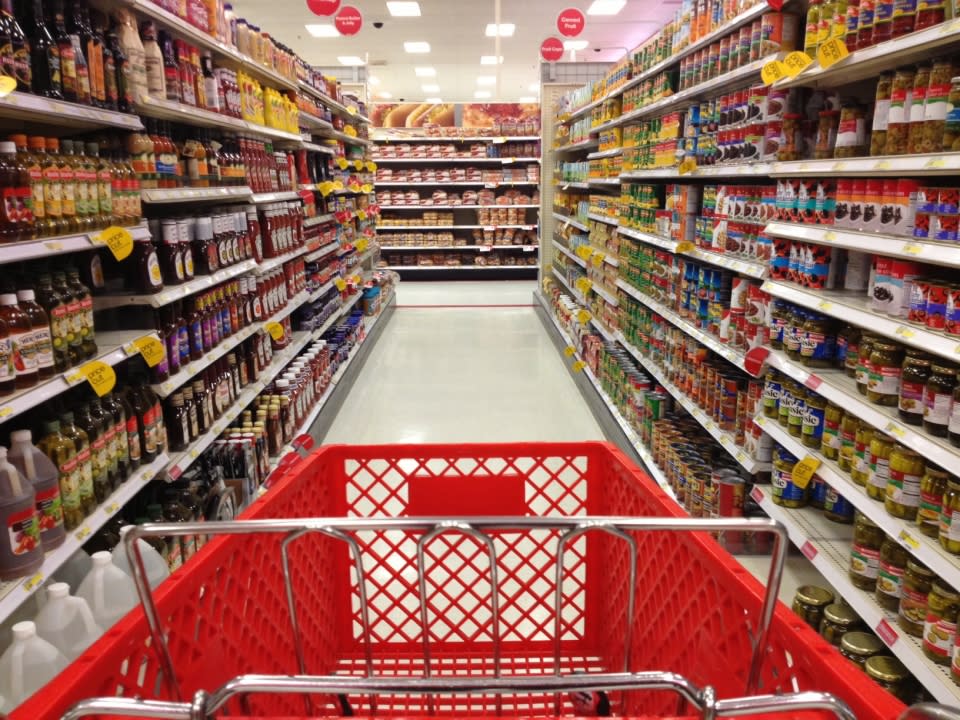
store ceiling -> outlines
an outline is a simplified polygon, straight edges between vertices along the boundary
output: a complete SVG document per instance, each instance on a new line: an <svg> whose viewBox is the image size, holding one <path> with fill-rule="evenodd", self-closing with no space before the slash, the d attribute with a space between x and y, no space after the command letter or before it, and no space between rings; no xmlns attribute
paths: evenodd
<svg viewBox="0 0 960 720"><path fill-rule="evenodd" d="M393 17L384 0L344 0L356 6L363 14L363 28L353 37L313 38L304 27L308 24L332 25L332 18L314 16L303 0L233 0L236 13L271 33L315 66L340 67L339 56L356 56L368 61L368 70L380 83L370 88L373 99L418 101L439 98L447 102L475 101L475 91L489 91L493 100L516 101L536 94L532 88L539 82L539 45L547 36L556 35L556 16L565 7L577 7L586 13L594 0L501 0L501 23L515 24L514 36L501 38L500 86L478 84L479 77L497 75L495 65L481 65L481 56L494 56L495 38L485 36L485 29L495 18L494 0L419 0L420 17ZM678 10L679 0L628 0L617 15L588 15L585 29L577 40L588 41L587 49L567 54L566 60L614 62L661 27ZM407 54L404 42L426 41L432 50L426 54ZM417 77L415 68L434 68L435 77ZM353 68L345 67L339 76L348 81L353 80ZM382 30L373 26L382 21Z"/></svg>

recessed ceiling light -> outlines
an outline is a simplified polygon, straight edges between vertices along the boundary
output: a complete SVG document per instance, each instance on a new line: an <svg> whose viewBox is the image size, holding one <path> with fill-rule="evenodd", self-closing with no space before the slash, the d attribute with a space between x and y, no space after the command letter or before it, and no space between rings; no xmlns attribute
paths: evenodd
<svg viewBox="0 0 960 720"><path fill-rule="evenodd" d="M418 2L398 1L387 1L386 6L391 15L395 17L417 17L421 16L420 6Z"/></svg>
<svg viewBox="0 0 960 720"><path fill-rule="evenodd" d="M361 66L365 64L364 60L358 56L338 56L338 60L342 65L349 66Z"/></svg>
<svg viewBox="0 0 960 720"><path fill-rule="evenodd" d="M486 26L485 35L488 37L498 37L498 33L500 37L513 37L515 30L515 24L511 23L501 23L499 26L499 34L495 23L491 23Z"/></svg>
<svg viewBox="0 0 960 720"><path fill-rule="evenodd" d="M430 98L426 98L424 102L429 103L433 103L437 104L443 102L441 98L437 97L428 97Z"/></svg>
<svg viewBox="0 0 960 720"><path fill-rule="evenodd" d="M439 92L440 88L438 84L425 84L421 86L424 93L434 93Z"/></svg>
<svg viewBox="0 0 960 720"><path fill-rule="evenodd" d="M477 79L477 84L480 86L492 86L496 84L497 80L495 76L479 76Z"/></svg>
<svg viewBox="0 0 960 720"><path fill-rule="evenodd" d="M563 42L564 49L568 51L572 50L574 51L583 50L587 48L589 43L585 40L568 40Z"/></svg>
<svg viewBox="0 0 960 720"><path fill-rule="evenodd" d="M429 42L421 41L406 41L404 44L404 48L407 53L415 54L419 53L420 54L429 53L431 48Z"/></svg>
<svg viewBox="0 0 960 720"><path fill-rule="evenodd" d="M376 92L376 97L384 99L390 99L393 97L391 92L386 91L381 91L377 93Z"/></svg>
<svg viewBox="0 0 960 720"><path fill-rule="evenodd" d="M626 0L594 0L587 11L587 15L616 15L626 5Z"/></svg>
<svg viewBox="0 0 960 720"><path fill-rule="evenodd" d="M379 77L372 75L368 77L367 81L370 86L378 86L382 83Z"/></svg>
<svg viewBox="0 0 960 720"><path fill-rule="evenodd" d="M484 90L476 90L473 96L477 99L487 99L491 97L491 92Z"/></svg>
<svg viewBox="0 0 960 720"><path fill-rule="evenodd" d="M339 37L340 35L339 31L331 24L307 24L305 27L307 31L312 37L319 38L328 38Z"/></svg>
<svg viewBox="0 0 960 720"><path fill-rule="evenodd" d="M480 65L497 65L497 60L496 56L492 55L485 55L481 57ZM502 64L503 62L503 56L499 56L499 63Z"/></svg>
<svg viewBox="0 0 960 720"><path fill-rule="evenodd" d="M436 72L435 68L431 67L415 67L415 75L418 77L436 77Z"/></svg>
<svg viewBox="0 0 960 720"><path fill-rule="evenodd" d="M531 96L523 96L519 98L519 103L530 104L538 104L538 98Z"/></svg>

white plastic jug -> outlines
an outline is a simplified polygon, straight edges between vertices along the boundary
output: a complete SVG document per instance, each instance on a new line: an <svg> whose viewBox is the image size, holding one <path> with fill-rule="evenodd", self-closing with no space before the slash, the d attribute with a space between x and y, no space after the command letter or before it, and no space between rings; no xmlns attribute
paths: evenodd
<svg viewBox="0 0 960 720"><path fill-rule="evenodd" d="M135 587L131 578L113 564L111 554L105 550L92 554L92 568L81 584L77 592L77 596L83 598L88 604L98 625L105 631L109 630L114 624L136 606L138 600Z"/></svg>
<svg viewBox="0 0 960 720"><path fill-rule="evenodd" d="M59 482L59 472L55 464L40 450L32 444L31 430L18 430L11 433L11 447L8 454L8 459L33 486L36 494L36 503L41 540L44 552L48 552L63 544L65 537L64 521Z"/></svg>
<svg viewBox="0 0 960 720"><path fill-rule="evenodd" d="M137 544L144 562L150 587L154 589L170 575L168 564L158 551L143 539L138 539ZM127 531L131 526L124 526L121 531L121 541L114 549L112 553L112 560L114 564L132 578L133 574L130 560L127 556L126 545L123 539Z"/></svg>
<svg viewBox="0 0 960 720"><path fill-rule="evenodd" d="M88 604L83 598L69 596L69 586L65 583L52 583L47 589L47 602L35 619L38 635L52 644L70 661L76 659L95 641L102 635L103 631L96 622Z"/></svg>
<svg viewBox="0 0 960 720"><path fill-rule="evenodd" d="M80 547L60 568L58 568L53 575L55 581L68 584L72 592L75 594L83 580L89 573L92 568L92 561L89 554Z"/></svg>
<svg viewBox="0 0 960 720"><path fill-rule="evenodd" d="M4 711L8 712L23 702L69 665L65 656L52 644L37 636L35 624L29 620L12 625L13 643L0 658L0 692L5 700Z"/></svg>

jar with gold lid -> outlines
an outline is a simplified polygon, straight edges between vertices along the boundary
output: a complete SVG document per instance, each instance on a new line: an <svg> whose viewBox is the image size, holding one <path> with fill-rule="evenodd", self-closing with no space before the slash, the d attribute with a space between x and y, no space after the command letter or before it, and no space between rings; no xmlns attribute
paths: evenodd
<svg viewBox="0 0 960 720"><path fill-rule="evenodd" d="M898 443L893 448L889 456L889 478L886 489L884 504L887 511L892 516L912 521L916 518L920 501L921 481L923 476L925 463L923 457L915 451Z"/></svg>
<svg viewBox="0 0 960 720"><path fill-rule="evenodd" d="M915 637L922 637L927 613L927 599L937 575L917 560L910 558L907 563L901 588L901 598L898 613L898 625L906 632Z"/></svg>
<svg viewBox="0 0 960 720"><path fill-rule="evenodd" d="M811 627L818 631L823 618L824 609L836 600L834 594L825 588L813 585L805 585L798 587L792 603L792 610Z"/></svg>
<svg viewBox="0 0 960 720"><path fill-rule="evenodd" d="M960 480L951 475L947 483L947 488L942 501L938 536L941 546L949 552L955 554L960 554Z"/></svg>
<svg viewBox="0 0 960 720"><path fill-rule="evenodd" d="M887 655L875 655L867 659L864 668L867 675L904 703L910 703L912 699L912 687L911 674L907 669L897 658Z"/></svg>
<svg viewBox="0 0 960 720"><path fill-rule="evenodd" d="M920 532L926 536L935 538L939 537L940 518L944 496L946 492L950 474L935 465L928 463L925 468L920 487L920 502L916 518L916 524Z"/></svg>
<svg viewBox="0 0 960 720"><path fill-rule="evenodd" d="M858 511L855 514L853 541L851 546L848 575L852 583L861 590L874 591L878 575L880 553L885 537L884 532L864 514Z"/></svg>
<svg viewBox="0 0 960 720"><path fill-rule="evenodd" d="M960 595L954 589L938 578L932 581L931 590L927 598L927 610L923 630L922 648L925 655L938 664L949 665L956 637L957 625L957 618L960 613Z"/></svg>
<svg viewBox="0 0 960 720"><path fill-rule="evenodd" d="M840 648L841 654L863 670L868 659L884 652L885 646L881 640L871 633L860 631L847 632L841 639Z"/></svg>
<svg viewBox="0 0 960 720"><path fill-rule="evenodd" d="M903 578L910 555L895 539L887 536L881 546L877 581L875 593L875 598L878 604L892 612L898 612L901 595Z"/></svg>
<svg viewBox="0 0 960 720"><path fill-rule="evenodd" d="M861 629L862 625L861 619L851 607L844 602L830 604L823 609L823 617L819 630L821 636L834 647L839 647L842 636L848 632Z"/></svg>

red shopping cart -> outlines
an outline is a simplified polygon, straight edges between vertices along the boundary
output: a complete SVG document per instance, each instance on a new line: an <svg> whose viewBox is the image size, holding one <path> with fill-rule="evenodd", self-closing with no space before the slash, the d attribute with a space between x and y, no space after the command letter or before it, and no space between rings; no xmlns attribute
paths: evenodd
<svg viewBox="0 0 960 720"><path fill-rule="evenodd" d="M551 716L572 711L565 690L609 689L614 714L633 716L758 716L762 711L787 710L790 717L826 717L825 706L862 720L896 717L903 705L859 671L775 599L786 542L782 528L774 522L689 519L653 482L611 445L599 443L328 447L285 469L279 481L235 523L143 526L128 536L128 549L136 556L135 536L201 534L212 536L202 551L151 595L135 556L142 603L71 666L14 713L15 720L60 718L74 704L95 696L77 712L195 720L221 712L244 716L340 715L336 695L345 693L357 715L468 715ZM774 532L776 542L768 592L712 539L711 531Z"/></svg>

